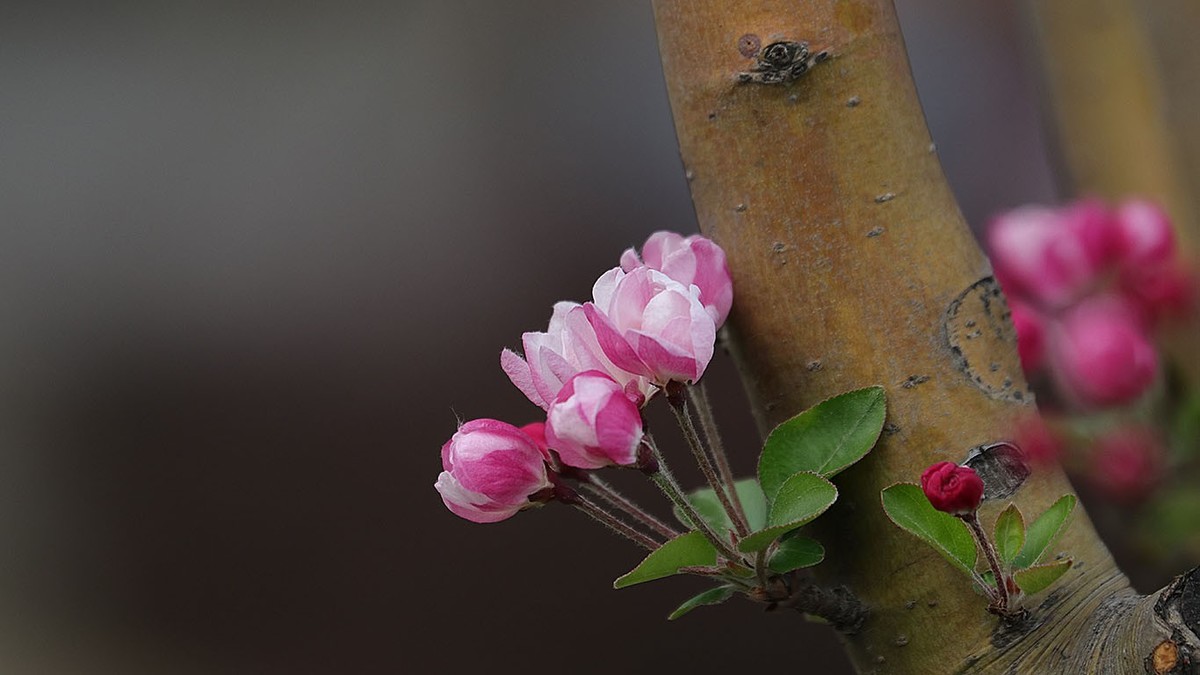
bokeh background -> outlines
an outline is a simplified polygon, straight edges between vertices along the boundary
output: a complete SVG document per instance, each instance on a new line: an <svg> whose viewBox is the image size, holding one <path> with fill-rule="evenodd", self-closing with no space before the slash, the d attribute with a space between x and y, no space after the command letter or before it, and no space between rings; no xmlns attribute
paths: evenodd
<svg viewBox="0 0 1200 675"><path fill-rule="evenodd" d="M790 614L769 615L740 600L668 623L665 614L702 586L687 578L614 593L609 582L641 559L641 552L563 507L542 508L495 526L475 526L446 513L434 491L439 449L460 418L495 417L522 424L538 413L498 370L498 351L544 325L555 299L587 299L593 279L654 229L695 230L659 66L650 4L644 0L439 0L339 3L171 2L7 2L0 5L0 545L0 671L7 673L333 673L516 672L550 668L577 673L711 672L776 668L794 658L810 672L849 672L833 633ZM1027 35L1013 5L992 0L897 0L917 82L946 172L968 219L978 226L996 209L1055 198ZM729 361L716 360L710 383L741 471L750 473L757 438Z"/></svg>

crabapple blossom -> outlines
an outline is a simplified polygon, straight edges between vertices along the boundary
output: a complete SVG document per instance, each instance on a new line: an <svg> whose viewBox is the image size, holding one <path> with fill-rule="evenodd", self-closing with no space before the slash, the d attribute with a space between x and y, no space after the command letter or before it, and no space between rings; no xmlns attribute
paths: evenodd
<svg viewBox="0 0 1200 675"><path fill-rule="evenodd" d="M1109 496L1122 501L1136 501L1146 496L1161 479L1164 467L1164 452L1161 441L1148 430L1140 427L1131 426L1116 429L1101 438L1095 448L1091 476L1094 483Z"/></svg>
<svg viewBox="0 0 1200 675"><path fill-rule="evenodd" d="M1127 403L1141 396L1156 379L1158 368L1158 357L1153 345L1139 324L1137 312L1121 299L1110 296L1089 299L1070 309L1050 333L1047 347L1054 365L1053 370L1059 389L1071 400L1086 407L1113 405Z"/></svg>
<svg viewBox="0 0 1200 675"><path fill-rule="evenodd" d="M1018 352L1023 369L1027 372L1033 372L1039 369L1044 359L1045 349L1045 335L1044 320L1038 312L1020 301L1012 300L1010 304L1011 317L1018 337Z"/></svg>
<svg viewBox="0 0 1200 675"><path fill-rule="evenodd" d="M699 289L701 302L710 313L718 327L724 324L732 305L733 289L724 251L711 240L699 235L685 237L675 232L659 231L652 234L643 245L640 259L634 248L627 249L620 258L621 267L627 274L641 265L662 272L685 287L695 284Z"/></svg>
<svg viewBox="0 0 1200 675"><path fill-rule="evenodd" d="M1038 304L1054 307L1068 305L1097 279L1105 248L1104 225L1093 224L1093 218L1080 209L1075 220L1065 219L1061 211L1045 207L1027 206L1002 214L993 220L988 229L988 238L994 268L998 279L1009 293L1028 297Z"/></svg>
<svg viewBox="0 0 1200 675"><path fill-rule="evenodd" d="M973 513L979 506L982 500L984 489L983 481L973 469L944 461L928 467L921 475L920 482L923 492L935 509L954 515L962 515Z"/></svg>
<svg viewBox="0 0 1200 675"><path fill-rule="evenodd" d="M551 485L545 464L550 457L523 431L512 425L492 419L476 419L463 424L441 450L443 470L435 485L448 509L460 517L481 524L501 521L534 504L529 497Z"/></svg>
<svg viewBox="0 0 1200 675"><path fill-rule="evenodd" d="M546 441L565 465L585 469L596 469L612 465L628 466L636 463L639 445L643 435L643 424L638 405L627 396L621 386L606 374L598 371L585 371L574 376L565 384L549 409L545 429Z"/></svg>
<svg viewBox="0 0 1200 675"><path fill-rule="evenodd" d="M653 393L654 388L649 379L618 367L607 357L597 341L597 335L580 304L566 301L556 303L547 330L543 332L525 332L522 337L524 358L507 349L503 350L500 357L501 367L513 383L535 404L544 409L548 409L557 396L564 383L577 373L589 370L600 370L621 384L630 396L643 401Z"/></svg>
<svg viewBox="0 0 1200 675"><path fill-rule="evenodd" d="M1153 202L1139 199L1122 203L1116 210L1115 219L1118 236L1118 259L1125 267L1132 267L1161 264L1168 261L1175 255L1175 243L1173 229L1169 218L1162 208Z"/></svg>
<svg viewBox="0 0 1200 675"><path fill-rule="evenodd" d="M604 353L617 366L630 372L648 377L660 387L670 381L694 382L700 378L713 355L716 331L715 321L702 304L697 286L684 286L663 273L647 267L639 267L628 273L617 267L602 275L593 286L593 302L585 304L583 308Z"/></svg>

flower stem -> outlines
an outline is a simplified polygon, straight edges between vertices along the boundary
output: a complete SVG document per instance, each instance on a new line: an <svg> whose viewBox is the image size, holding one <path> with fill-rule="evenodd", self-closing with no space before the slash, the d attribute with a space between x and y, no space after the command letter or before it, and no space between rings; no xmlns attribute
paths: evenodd
<svg viewBox="0 0 1200 675"><path fill-rule="evenodd" d="M675 506L679 508L691 525L705 536L721 554L731 561L742 561L742 556L736 553L704 519L686 497L682 489L674 477L670 472L659 450L648 433L645 439L657 465L653 471L649 472L649 476Z"/></svg>
<svg viewBox="0 0 1200 675"><path fill-rule="evenodd" d="M745 511L736 489L736 482L713 412L704 383L700 382L687 388L692 405L696 409L705 438L712 453L718 471L722 479L728 487L728 493L732 503L737 512L741 517L743 523L747 523Z"/></svg>
<svg viewBox="0 0 1200 675"><path fill-rule="evenodd" d="M657 550L661 544L622 521L571 487L560 481L552 478L555 483L556 498L560 501L573 506L616 533L630 540L649 551Z"/></svg>
<svg viewBox="0 0 1200 675"><path fill-rule="evenodd" d="M669 539L675 538L681 534L617 491L610 485L598 477L594 473L588 472L582 479L586 487L602 499L625 512L647 527Z"/></svg>
<svg viewBox="0 0 1200 675"><path fill-rule="evenodd" d="M1006 581L999 564L994 547L983 531L975 511L967 514L957 516L968 525L978 545L983 551L995 578L996 590L993 599L993 605L1000 614L1007 613L1009 600Z"/></svg>
<svg viewBox="0 0 1200 675"><path fill-rule="evenodd" d="M670 382L666 389L666 397L699 467L730 519L739 535L745 537L750 533L740 510L735 509L729 495L733 490L732 483L727 487L719 480L702 442L699 437L688 409L687 400L681 390L687 386L677 382Z"/></svg>

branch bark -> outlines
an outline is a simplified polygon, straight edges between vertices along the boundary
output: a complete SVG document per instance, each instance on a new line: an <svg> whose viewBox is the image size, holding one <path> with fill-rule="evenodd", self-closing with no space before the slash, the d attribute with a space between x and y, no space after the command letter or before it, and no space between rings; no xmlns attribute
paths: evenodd
<svg viewBox="0 0 1200 675"><path fill-rule="evenodd" d="M680 146L701 228L726 249L737 293L727 344L737 360L762 432L821 399L854 388L882 383L888 392L888 426L879 446L867 459L838 477L841 499L816 524L828 558L814 570L825 586L845 585L871 608L869 620L844 642L859 672L902 673L1001 672L1120 672L1114 650L1131 660L1147 658L1146 646L1161 637L1145 608L1158 600L1136 596L1080 509L1056 548L1070 552L1078 563L1050 593L1037 597L1028 623L1005 626L986 612L986 601L937 554L889 523L880 506L879 491L894 482L915 480L935 460L963 461L969 447L1009 437L1014 417L1033 405L1017 360L1014 334L1002 296L947 187L924 122L891 0L654 0L661 54ZM754 66L753 50L778 40L807 41L813 53L828 49L830 58L794 81L767 85L737 77ZM1037 514L1071 488L1058 469L1036 472L1014 499L1025 513ZM991 505L982 514L989 523L999 510ZM1094 669L1071 667L1103 659ZM1102 645L1090 638L1098 627Z"/></svg>

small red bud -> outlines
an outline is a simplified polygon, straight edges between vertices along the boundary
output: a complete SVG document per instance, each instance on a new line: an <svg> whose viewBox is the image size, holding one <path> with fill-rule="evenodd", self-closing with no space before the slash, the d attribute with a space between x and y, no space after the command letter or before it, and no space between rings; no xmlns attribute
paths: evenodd
<svg viewBox="0 0 1200 675"><path fill-rule="evenodd" d="M962 515L973 513L981 502L984 489L983 481L973 469L948 462L939 462L926 469L921 476L921 486L926 496L935 509L954 515Z"/></svg>

